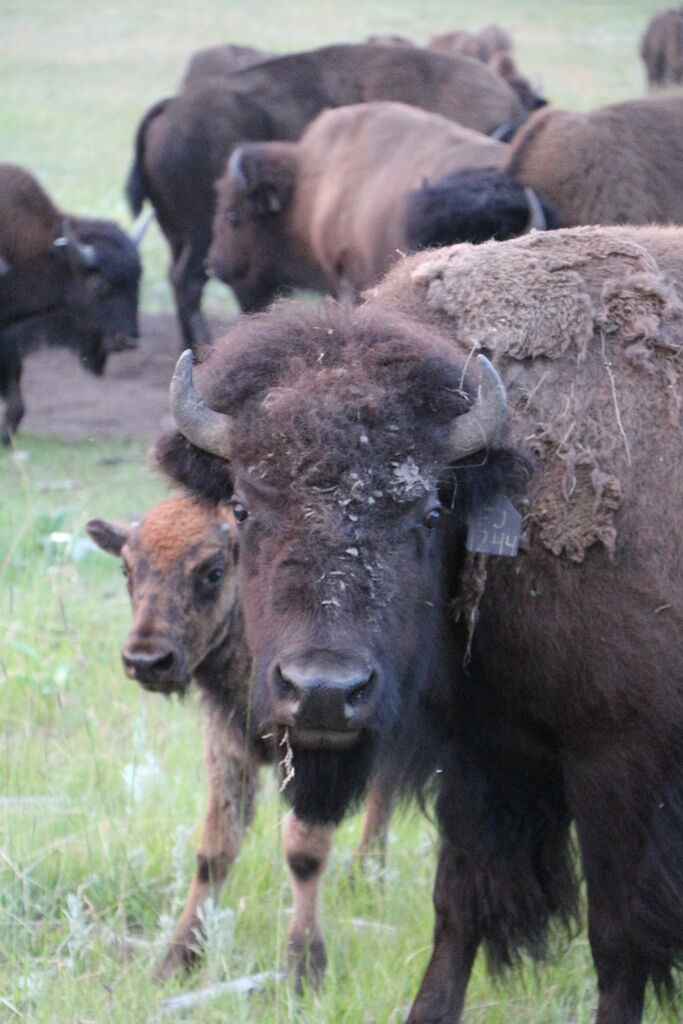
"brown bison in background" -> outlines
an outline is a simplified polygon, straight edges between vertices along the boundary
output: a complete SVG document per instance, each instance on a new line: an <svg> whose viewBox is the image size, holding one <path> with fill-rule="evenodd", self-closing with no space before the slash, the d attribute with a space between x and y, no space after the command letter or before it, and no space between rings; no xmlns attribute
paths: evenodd
<svg viewBox="0 0 683 1024"><path fill-rule="evenodd" d="M325 108L380 99L411 103L485 133L525 113L515 95L499 77L468 57L449 58L417 48L357 45L331 46L274 59L222 79L198 81L176 97L158 102L144 117L137 131L134 162L128 177L127 194L133 210L139 212L146 197L151 201L171 250L171 276L183 338L189 346L210 340L209 330L200 312L200 298L206 279L204 261L209 248L215 204L214 183L223 174L227 158L238 143L246 140L297 139L310 121Z"/></svg>
<svg viewBox="0 0 683 1024"><path fill-rule="evenodd" d="M499 165L499 175L482 174L452 175L445 189L439 181L415 192L407 199L407 216L416 226L407 228L408 241L414 246L459 241L468 231L480 237L505 237L508 222L518 220L526 187L531 187L556 219L554 225L683 223L683 96L670 94L624 102L586 113L547 108L534 114L515 136Z"/></svg>
<svg viewBox="0 0 683 1024"><path fill-rule="evenodd" d="M0 438L7 443L23 418L24 406L20 387L23 355L42 343L72 347L83 366L98 376L103 373L109 353L135 347L138 335L137 308L141 266L135 242L112 221L78 217L58 209L31 173L16 165L3 162L0 166L0 393L6 404Z"/></svg>
<svg viewBox="0 0 683 1024"><path fill-rule="evenodd" d="M648 86L653 88L677 85L683 82L683 7L662 12L654 16L648 24L640 45L640 55L645 67Z"/></svg>
<svg viewBox="0 0 683 1024"><path fill-rule="evenodd" d="M123 526L93 518L85 525L89 536L105 551L121 560L133 609L133 621L121 653L126 674L151 692L184 694L193 679L200 692L204 713L204 751L209 800L197 854L197 870L167 952L153 973L159 981L179 968L189 968L198 960L203 928L199 911L207 899L217 900L228 871L238 855L244 833L252 820L260 766L284 756L260 737L251 737L248 726L250 714L251 659L246 645L235 562L235 535L226 510L206 508L188 498L178 497L159 502L139 523ZM289 813L283 827L284 852L291 879L294 913L288 929L289 965L299 991L306 980L317 983L324 973L327 958L319 916L319 891L334 833L329 825L308 824ZM359 853L365 853L376 839L383 843L388 819L381 783L376 783L369 805Z"/></svg>
<svg viewBox="0 0 683 1024"><path fill-rule="evenodd" d="M253 729L290 736L295 774L284 790L306 821L338 820L362 792L377 765L397 763L419 789L435 765L442 844L436 879L434 953L408 1020L412 1024L459 1021L474 956L483 943L494 966L512 965L520 951L541 955L550 923L571 921L578 902L569 827L575 826L587 892L589 937L598 980L597 1024L639 1024L647 981L664 993L683 948L683 564L681 445L683 441L683 232L676 228L588 228L532 234L522 239L435 251L398 264L363 307L282 303L240 322L196 370L198 393L193 390L187 357L180 362L172 394L181 433L163 438L156 451L166 471L208 499L230 501L236 526L245 630L254 660ZM484 350L498 369L476 369L473 353Z"/></svg>
<svg viewBox="0 0 683 1024"><path fill-rule="evenodd" d="M228 76L233 73L263 62L277 55L275 53L237 44L226 43L208 47L199 50L192 55L180 84L180 90L200 79L216 76Z"/></svg>
<svg viewBox="0 0 683 1024"><path fill-rule="evenodd" d="M512 38L506 30L492 23L476 33L462 30L449 32L431 37L427 44L428 48L449 55L456 53L463 53L484 62L489 61L491 57L498 53L510 53L513 48Z"/></svg>
<svg viewBox="0 0 683 1024"><path fill-rule="evenodd" d="M217 201L212 243L206 263L214 274L232 287L243 311L263 310L284 287L307 287L357 301L362 290L378 280L407 245L403 225L404 196L422 179L438 177L446 170L465 167L493 167L505 151L506 145L440 117L401 103L373 102L324 111L310 124L298 142L245 143L233 152L226 173L217 184Z"/></svg>

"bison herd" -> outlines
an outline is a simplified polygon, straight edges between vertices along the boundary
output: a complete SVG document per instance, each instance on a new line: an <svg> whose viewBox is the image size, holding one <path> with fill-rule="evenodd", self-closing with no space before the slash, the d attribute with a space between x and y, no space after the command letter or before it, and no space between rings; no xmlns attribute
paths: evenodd
<svg viewBox="0 0 683 1024"><path fill-rule="evenodd" d="M433 807L440 833L432 955L406 1024L455 1024L461 1019L470 972L480 947L494 970L546 952L552 925L576 922L583 880L598 993L595 1024L640 1024L647 987L668 998L683 948L683 483L677 462L683 440L683 226L683 97L674 90L581 113L546 105L514 67L508 33L492 25L478 34L455 32L419 47L399 36L281 56L236 46L212 47L194 56L177 96L156 103L139 122L126 190L135 214L149 201L171 251L171 277L184 344L169 393L177 428L156 440L155 462L182 491L130 526L90 519L88 534L123 565L134 615L122 652L125 673L151 692L182 693L194 682L203 699L208 806L187 904L156 975L159 980L197 960L203 901L219 892L251 817L261 763L278 763L289 811L282 834L295 905L287 946L295 988L321 983L327 960L317 901L335 826L365 799L364 844L383 841L394 800L413 796ZM21 420L20 358L34 343L69 344L89 369L101 374L109 352L134 344L140 267L137 244L114 224L60 212L28 171L0 164L0 384L8 439ZM679 11L654 18L642 43L650 83L675 83ZM243 314L225 336L212 340L199 303L209 273L231 285ZM328 293L320 303L287 298L298 286Z"/></svg>

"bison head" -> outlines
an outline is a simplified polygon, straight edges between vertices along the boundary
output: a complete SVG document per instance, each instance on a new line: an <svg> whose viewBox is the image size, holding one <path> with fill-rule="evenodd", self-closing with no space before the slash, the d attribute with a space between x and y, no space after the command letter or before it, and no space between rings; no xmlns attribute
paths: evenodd
<svg viewBox="0 0 683 1024"><path fill-rule="evenodd" d="M156 452L163 467L195 491L228 501L237 536L239 574L247 640L254 661L253 726L259 736L276 735L289 750L294 771L287 788L300 816L337 821L365 786L376 753L398 742L403 730L414 727L424 690L458 671L443 652L452 631L447 612L451 583L463 551L463 531L468 512L487 490L501 486L501 456L491 446L505 416L505 392L490 363L482 375L466 373L450 341L410 322L370 308L345 309L330 302L321 309L283 302L268 313L250 317L213 348L198 373L199 392L192 382L190 353L180 362L171 392L176 418L183 434L161 440Z"/></svg>
<svg viewBox="0 0 683 1024"><path fill-rule="evenodd" d="M534 191L513 180L510 176L491 169L467 169L447 174L433 184L427 184L409 193L406 199L404 226L408 248L413 251L424 248L454 244L463 242L478 243L491 239L504 240L516 237L532 230L544 230L561 227L559 218L553 207L540 198Z"/></svg>
<svg viewBox="0 0 683 1024"><path fill-rule="evenodd" d="M231 156L225 175L216 183L217 201L213 225L212 243L207 258L207 267L210 273L231 286L243 312L256 312L265 309L279 293L283 293L293 286L310 284L311 275L320 276L320 270L309 268L295 240L291 215L298 166L295 145L284 142L245 144L236 149Z"/></svg>
<svg viewBox="0 0 683 1024"><path fill-rule="evenodd" d="M120 558L133 609L133 621L122 651L125 672L149 691L168 693L185 691L195 670L222 642L235 617L238 603L232 533L224 512L208 510L184 497L162 502L148 513L140 523L125 528L100 519L92 519L85 525L90 537L106 552Z"/></svg>
<svg viewBox="0 0 683 1024"><path fill-rule="evenodd" d="M84 366L98 376L104 371L108 354L136 347L139 334L137 316L141 264L135 243L113 222L84 219L76 222L64 221L60 235L54 242L55 251L68 260L73 273L66 291L64 308L69 324L67 330Z"/></svg>

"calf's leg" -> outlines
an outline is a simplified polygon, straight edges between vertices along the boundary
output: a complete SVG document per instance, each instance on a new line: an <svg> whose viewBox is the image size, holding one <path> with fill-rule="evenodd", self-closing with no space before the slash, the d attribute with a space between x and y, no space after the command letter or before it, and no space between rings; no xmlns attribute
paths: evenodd
<svg viewBox="0 0 683 1024"><path fill-rule="evenodd" d="M393 805L393 786L386 780L376 776L369 787L365 803L365 812L362 830L361 838L355 852L355 857L364 860L375 850L379 853L381 867L386 867L388 831Z"/></svg>
<svg viewBox="0 0 683 1024"><path fill-rule="evenodd" d="M208 711L206 717L204 739L209 798L197 855L197 869L188 894L182 915L176 926L166 953L154 972L155 980L163 980L176 970L192 968L200 956L202 929L198 909L207 898L217 899L228 871L237 856L244 833L251 821L257 784L258 762L248 750L242 730L226 722L224 716Z"/></svg>
<svg viewBox="0 0 683 1024"><path fill-rule="evenodd" d="M322 981L327 963L326 949L319 918L320 887L322 876L326 867L333 838L333 825L309 825L300 820L292 811L285 818L283 826L283 846L291 883L293 899L293 916L288 931L288 961L289 971L294 980L296 991L300 994L306 982L315 988Z"/></svg>

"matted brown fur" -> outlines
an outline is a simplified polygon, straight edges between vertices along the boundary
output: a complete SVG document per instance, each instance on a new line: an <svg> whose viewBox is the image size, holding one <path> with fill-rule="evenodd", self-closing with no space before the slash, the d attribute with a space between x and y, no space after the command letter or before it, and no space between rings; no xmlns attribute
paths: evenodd
<svg viewBox="0 0 683 1024"><path fill-rule="evenodd" d="M544 468L542 502L537 505L532 494L527 510L526 529L537 528L544 546L579 562L591 546L599 541L612 553L617 537L615 514L621 506L634 459L638 459L637 412L624 404L652 393L652 400L667 405L666 423L679 423L680 401L678 390L683 300L652 251L652 239L677 261L678 232L663 229L646 232L590 228L533 234L510 243L456 246L411 258L386 279L373 301L415 313L420 305L435 323L448 323L461 344L469 338L472 350L485 350L504 374L511 409L517 412L523 440ZM567 362L575 368L575 376L567 378Z"/></svg>

